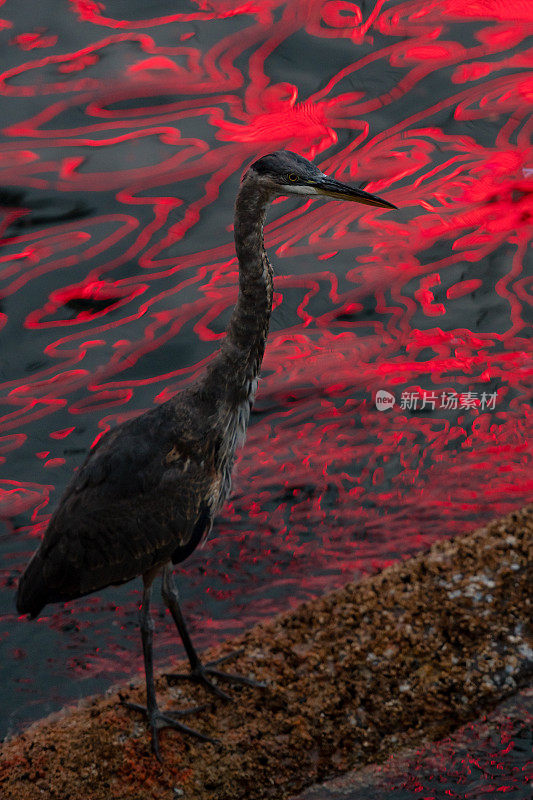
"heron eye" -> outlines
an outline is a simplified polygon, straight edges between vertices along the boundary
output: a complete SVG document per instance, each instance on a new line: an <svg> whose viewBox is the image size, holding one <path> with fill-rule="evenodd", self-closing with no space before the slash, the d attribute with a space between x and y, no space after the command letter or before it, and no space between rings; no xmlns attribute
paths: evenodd
<svg viewBox="0 0 533 800"><path fill-rule="evenodd" d="M292 182L295 182L299 180L298 175L294 173L289 173L288 176L288 180Z"/></svg>

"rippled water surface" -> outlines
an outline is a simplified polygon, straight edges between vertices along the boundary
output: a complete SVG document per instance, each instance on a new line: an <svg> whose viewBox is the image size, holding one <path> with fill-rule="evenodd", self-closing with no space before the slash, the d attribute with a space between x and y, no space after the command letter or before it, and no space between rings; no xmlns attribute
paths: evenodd
<svg viewBox="0 0 533 800"><path fill-rule="evenodd" d="M201 647L350 579L521 505L529 498L527 448L531 360L525 318L531 284L526 269L532 215L531 74L527 72L526 42L533 23L532 5L522 0L375 2L332 0L169 2L54 0L44 4L20 0L0 5L0 338L0 604L2 734L73 699L143 671L137 622L138 583L111 589L64 606L49 606L35 623L19 620L13 608L16 580L46 527L51 510L86 449L102 431L170 397L197 375L217 348L236 297L237 266L232 241L232 205L242 171L256 156L284 147L301 153L341 180L364 186L399 206L397 213L350 204L284 198L271 207L265 240L277 274L274 317L248 440L239 457L233 492L205 549L196 552L177 574L194 638ZM179 653L168 616L156 618L158 664ZM394 395L394 407L379 412L374 402L379 389Z"/></svg>

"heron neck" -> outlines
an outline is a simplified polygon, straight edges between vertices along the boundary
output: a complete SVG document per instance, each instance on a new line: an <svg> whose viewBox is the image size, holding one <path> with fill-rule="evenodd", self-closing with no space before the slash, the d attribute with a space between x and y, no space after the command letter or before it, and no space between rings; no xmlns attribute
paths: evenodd
<svg viewBox="0 0 533 800"><path fill-rule="evenodd" d="M230 320L222 346L208 372L209 378L217 380L219 389L224 385L228 390L231 398L237 404L241 404L244 395L251 400L250 393L255 394L255 389L250 388L259 374L266 344L273 299L273 272L264 247L263 228L267 210L271 199L269 195L250 182L245 180L241 186L235 205L234 228L235 243L239 266L239 289L238 298Z"/></svg>

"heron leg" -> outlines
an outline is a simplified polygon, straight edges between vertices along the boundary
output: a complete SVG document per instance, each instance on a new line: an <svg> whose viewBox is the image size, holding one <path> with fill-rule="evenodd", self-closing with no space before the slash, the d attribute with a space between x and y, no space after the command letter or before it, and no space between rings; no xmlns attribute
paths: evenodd
<svg viewBox="0 0 533 800"><path fill-rule="evenodd" d="M243 652L242 649L206 664L202 663L191 640L179 603L179 595L174 581L171 567L167 565L164 570L162 584L162 597L173 618L185 648L192 670L187 674L173 673L163 675L169 680L192 679L202 684L214 694L225 700L232 701L232 697L217 686L208 676L212 676L232 683L246 685L254 687L265 688L265 684L237 674L224 672L218 669L218 665L238 656Z"/></svg>
<svg viewBox="0 0 533 800"><path fill-rule="evenodd" d="M143 576L143 589L142 604L140 610L140 625L145 669L147 706L145 706L121 700L122 704L131 709L143 713L146 717L150 727L151 735L151 748L158 760L162 761L159 746L159 740L158 733L161 728L170 727L205 741L215 742L216 740L177 721L174 717L196 712L198 708L181 711L170 711L163 713L158 708L155 689L153 663L153 637L155 625L150 612L150 601L152 584L155 574L148 574Z"/></svg>

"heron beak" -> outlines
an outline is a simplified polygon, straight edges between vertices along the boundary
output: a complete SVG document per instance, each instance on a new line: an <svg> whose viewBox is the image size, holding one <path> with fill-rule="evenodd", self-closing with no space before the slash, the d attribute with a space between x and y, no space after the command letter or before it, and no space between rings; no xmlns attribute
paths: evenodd
<svg viewBox="0 0 533 800"><path fill-rule="evenodd" d="M351 186L342 183L330 177L326 176L316 182L315 187L318 193L332 198L353 201L377 207L391 209L396 209L397 207L391 203L376 196Z"/></svg>

